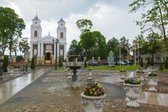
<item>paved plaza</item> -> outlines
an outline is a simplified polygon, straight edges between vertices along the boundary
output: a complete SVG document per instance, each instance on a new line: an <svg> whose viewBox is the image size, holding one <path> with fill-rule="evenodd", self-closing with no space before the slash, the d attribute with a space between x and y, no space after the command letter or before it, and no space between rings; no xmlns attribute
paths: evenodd
<svg viewBox="0 0 168 112"><path fill-rule="evenodd" d="M65 71L56 71L52 68L41 68L34 71L30 73L26 73L12 80L4 82L0 84L0 112L85 112L82 106L81 101L80 93L83 91L84 87L88 82L87 77L88 79L88 71L83 69L77 71L78 79L78 88L71 88L71 78L72 72L70 71L66 73ZM125 72L101 70L102 71L92 71L94 81L100 82L104 87L107 95L105 99L105 104L103 112L149 112L153 111L158 112L168 112L168 94L158 93L156 92L142 91L140 97L137 101L140 103L140 107L136 108L130 108L126 106L125 96L125 92L122 86L122 82L121 77L125 76L127 78L135 76L135 72Z"/></svg>

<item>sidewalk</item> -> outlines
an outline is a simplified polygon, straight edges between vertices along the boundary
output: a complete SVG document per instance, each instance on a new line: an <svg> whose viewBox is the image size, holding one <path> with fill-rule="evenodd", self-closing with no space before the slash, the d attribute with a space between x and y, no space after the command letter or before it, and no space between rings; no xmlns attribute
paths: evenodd
<svg viewBox="0 0 168 112"><path fill-rule="evenodd" d="M39 77L43 74L49 69L45 68L43 69L39 69L31 73L23 74L15 74L14 77L10 77L10 78L9 82L8 80L3 80L6 82L1 83L0 86L0 104L1 104L12 96L14 95L28 85Z"/></svg>

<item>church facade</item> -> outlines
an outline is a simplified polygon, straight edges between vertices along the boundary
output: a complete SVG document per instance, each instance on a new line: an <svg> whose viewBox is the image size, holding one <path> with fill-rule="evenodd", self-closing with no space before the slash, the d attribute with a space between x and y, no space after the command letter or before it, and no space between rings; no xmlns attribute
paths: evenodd
<svg viewBox="0 0 168 112"><path fill-rule="evenodd" d="M30 59L32 59L32 57L36 57L37 63L38 64L54 64L57 60L57 64L60 59L62 60L62 61L66 59L66 49L67 45L66 38L67 40L66 36L67 30L65 25L65 21L61 18L58 22L58 26L56 30L57 36L58 37L54 37L50 35L50 33L46 36L42 36L42 29L40 23L41 25L41 21L36 15L32 20L32 24L30 29L31 29L30 46Z"/></svg>

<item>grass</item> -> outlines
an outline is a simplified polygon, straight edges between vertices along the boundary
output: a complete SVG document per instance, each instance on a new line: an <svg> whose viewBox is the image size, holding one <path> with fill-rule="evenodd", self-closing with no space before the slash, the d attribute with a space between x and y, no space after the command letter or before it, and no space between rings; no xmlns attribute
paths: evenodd
<svg viewBox="0 0 168 112"><path fill-rule="evenodd" d="M127 66L113 66L115 67L109 66L87 66L86 70L87 69L98 70L119 70L130 71L134 71L138 69L139 67L140 66L133 65L129 65ZM62 71L66 69L63 67L57 67L57 70Z"/></svg>
<svg viewBox="0 0 168 112"><path fill-rule="evenodd" d="M138 66L133 65L130 65L126 66L113 66L115 67L107 66L87 66L87 68L92 68L94 70L120 70L133 71L138 69L140 67Z"/></svg>
<svg viewBox="0 0 168 112"><path fill-rule="evenodd" d="M163 72L168 72L168 69L165 69L164 67Z"/></svg>

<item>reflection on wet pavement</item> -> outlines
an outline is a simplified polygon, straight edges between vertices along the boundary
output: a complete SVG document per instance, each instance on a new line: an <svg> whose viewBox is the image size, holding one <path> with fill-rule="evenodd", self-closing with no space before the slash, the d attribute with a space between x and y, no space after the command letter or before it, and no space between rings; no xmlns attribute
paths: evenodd
<svg viewBox="0 0 168 112"><path fill-rule="evenodd" d="M66 96L70 96L71 92L66 87L67 85L66 80L67 82L67 77L68 75L63 72L55 72L52 71L48 74L41 80L40 85L41 87L41 81L43 85L39 91L31 89L33 93L34 92L37 91L38 94L38 92L45 95L48 93L50 93L53 95L57 95L60 97ZM46 70L44 69L40 69L42 70L37 70L37 71L33 73L27 74L23 76L10 81L0 85L0 105L10 97L17 93L17 92L21 90L44 73ZM127 78L134 77L135 73L136 72L126 72L108 71L93 71L93 78L97 81L103 82L109 92L110 93L114 92L112 93L118 94L117 91L110 85L114 85L116 83L121 81L121 77L124 76ZM138 102L143 103L153 104L160 105L168 106L168 94L164 94L151 92L141 92L140 99L139 97ZM78 74L78 80L82 82L83 81L87 80L87 76L88 72L86 71L79 71ZM46 91L40 91L44 89L44 87ZM122 93L126 94L123 92L122 92ZM110 98L112 97L110 96L109 96ZM52 96L51 99L53 98Z"/></svg>
<svg viewBox="0 0 168 112"><path fill-rule="evenodd" d="M46 70L47 69L41 69L37 70L34 72L27 74L26 74L22 76L7 82L0 85L0 104L1 104L15 94L21 90L29 84L34 80L36 79L43 74Z"/></svg>
<svg viewBox="0 0 168 112"><path fill-rule="evenodd" d="M140 97L138 100L138 102L143 103L153 104L158 105L168 106L168 94L159 93L149 92L141 92Z"/></svg>

